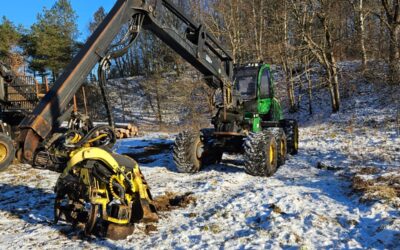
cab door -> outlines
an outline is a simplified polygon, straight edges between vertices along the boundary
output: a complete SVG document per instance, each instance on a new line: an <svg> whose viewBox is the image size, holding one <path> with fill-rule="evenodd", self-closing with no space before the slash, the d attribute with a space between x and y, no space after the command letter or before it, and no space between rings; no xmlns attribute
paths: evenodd
<svg viewBox="0 0 400 250"><path fill-rule="evenodd" d="M269 112L273 96L272 78L271 75L270 66L268 65L263 65L260 70L258 80L258 108L259 114L266 114Z"/></svg>

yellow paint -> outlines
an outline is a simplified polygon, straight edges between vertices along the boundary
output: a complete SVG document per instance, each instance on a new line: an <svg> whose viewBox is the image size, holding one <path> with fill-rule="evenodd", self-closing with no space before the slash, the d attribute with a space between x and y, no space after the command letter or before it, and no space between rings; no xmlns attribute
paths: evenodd
<svg viewBox="0 0 400 250"><path fill-rule="evenodd" d="M66 167L63 173L64 176L68 174L72 169L73 168L83 161L88 159L101 161L102 162L108 166L114 173L117 173L119 166L117 162L112 156L110 153L100 148L94 148L96 147L90 148L85 147L74 151L71 154L71 158L68 162Z"/></svg>
<svg viewBox="0 0 400 250"><path fill-rule="evenodd" d="M92 143L96 141L105 137L107 137L107 134L102 134L90 140L88 140L88 143Z"/></svg>
<svg viewBox="0 0 400 250"><path fill-rule="evenodd" d="M117 224L124 225L122 224L127 224L129 223L129 219L117 219L112 217L109 217L108 216L107 221Z"/></svg>
<svg viewBox="0 0 400 250"><path fill-rule="evenodd" d="M274 157L275 149L272 144L271 144L269 148L269 156L271 158L269 158L271 166L274 162Z"/></svg>
<svg viewBox="0 0 400 250"><path fill-rule="evenodd" d="M75 144L79 142L80 141L82 137L77 133L76 132L74 136L71 140L71 143Z"/></svg>
<svg viewBox="0 0 400 250"><path fill-rule="evenodd" d="M8 150L7 151L7 146L2 143L0 143L0 162L2 162L7 158Z"/></svg>

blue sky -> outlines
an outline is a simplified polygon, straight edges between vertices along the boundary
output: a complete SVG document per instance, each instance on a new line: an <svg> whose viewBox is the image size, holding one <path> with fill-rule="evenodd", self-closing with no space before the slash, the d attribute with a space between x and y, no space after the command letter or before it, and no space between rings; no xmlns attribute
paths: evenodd
<svg viewBox="0 0 400 250"><path fill-rule="evenodd" d="M16 25L21 24L25 27L28 28L36 21L36 17L43 9L44 6L48 9L52 7L56 0L1 0L0 9L0 17L5 16L10 20ZM93 14L100 6L104 7L106 11L109 11L117 0L70 0L73 8L78 16L78 20L77 20L79 32L80 32L79 40L85 40L89 33L88 28L88 24L92 18Z"/></svg>

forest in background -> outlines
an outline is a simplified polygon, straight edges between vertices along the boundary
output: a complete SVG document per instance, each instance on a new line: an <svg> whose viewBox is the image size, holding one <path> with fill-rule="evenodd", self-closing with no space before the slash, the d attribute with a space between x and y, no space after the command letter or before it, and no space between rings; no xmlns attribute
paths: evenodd
<svg viewBox="0 0 400 250"><path fill-rule="evenodd" d="M283 72L290 112L297 112L302 100L307 100L309 104L309 112L312 113L312 91L316 88L327 88L330 97L327 103L331 105L333 113L340 110L340 91L343 84L337 64L341 61L358 60L362 62L359 69L366 78L394 86L400 86L400 0L287 0L283 1L271 0L175 0L174 2L195 20L204 24L209 32L221 41L231 52L236 64L262 61L276 65ZM12 23L4 16L0 24L0 60L6 61L16 70L26 69L24 71L37 76L49 76L54 82L82 45L77 39L79 33L77 29L76 14L72 8L69 0L57 0L52 8L43 10L37 17L37 21L28 29ZM174 71L177 77L193 70L183 59L149 32L143 32L134 45L124 57L114 60L108 78L122 78L141 75L153 80L147 82L144 92L156 101L154 108L162 122L160 102L168 96L168 89L192 85L193 82L171 81L167 87L160 78ZM177 33L183 33L186 27L168 14L162 14L159 18L169 26L175 27ZM194 86L180 94L190 96L194 92L203 92L207 97L211 95L200 79ZM104 8L99 8L87 28L92 32L106 15ZM384 72L377 72L374 65L378 63L385 63ZM123 27L117 41L125 32L128 27ZM91 79L96 80L94 74Z"/></svg>

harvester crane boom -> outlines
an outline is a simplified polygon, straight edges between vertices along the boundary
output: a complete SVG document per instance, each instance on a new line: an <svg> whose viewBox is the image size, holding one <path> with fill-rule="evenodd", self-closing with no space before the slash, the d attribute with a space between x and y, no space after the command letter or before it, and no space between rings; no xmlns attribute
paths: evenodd
<svg viewBox="0 0 400 250"><path fill-rule="evenodd" d="M35 151L41 142L49 136L53 130L60 126L62 122L62 116L66 111L74 95L79 89L86 77L97 63L103 63L112 58L120 55L120 53L113 53L111 44L123 26L132 20L136 20L133 38L135 38L141 27L153 33L203 74L208 85L214 88L222 88L231 83L233 76L233 58L223 47L214 36L206 31L204 25L197 24L187 16L169 0L118 0L110 12L99 26L55 83L53 87L34 110L32 114L26 117L20 124L21 134L17 141L19 146L18 159L31 162ZM187 28L182 36L170 25L163 24L158 18L165 13L171 14Z"/></svg>

